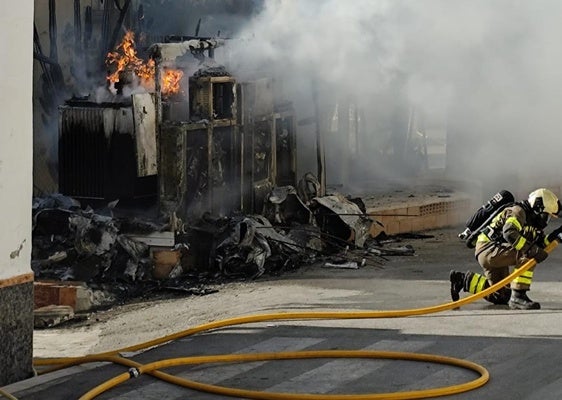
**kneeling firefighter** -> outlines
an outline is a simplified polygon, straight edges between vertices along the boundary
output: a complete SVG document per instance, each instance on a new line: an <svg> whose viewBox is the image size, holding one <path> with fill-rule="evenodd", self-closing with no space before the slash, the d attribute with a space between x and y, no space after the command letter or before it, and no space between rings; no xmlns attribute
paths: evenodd
<svg viewBox="0 0 562 400"><path fill-rule="evenodd" d="M453 301L458 301L461 290L474 294L482 291L503 279L510 274L509 268L513 266L517 268L533 257L537 263L544 261L548 255L544 248L562 233L562 226L546 236L543 231L552 217L557 217L562 210L562 206L556 195L548 189L541 188L530 193L527 200L514 203L502 209L481 232L478 236L475 248L475 256L478 262L483 269L484 275L472 272L450 271L451 295ZM507 304L512 309L540 309L540 303L531 300L527 295L533 276L533 267L511 282L511 284L485 297L486 300L494 304Z"/></svg>

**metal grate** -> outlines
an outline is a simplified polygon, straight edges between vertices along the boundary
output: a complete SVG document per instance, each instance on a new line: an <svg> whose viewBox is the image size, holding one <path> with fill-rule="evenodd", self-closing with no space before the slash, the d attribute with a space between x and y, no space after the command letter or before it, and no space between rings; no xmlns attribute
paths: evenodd
<svg viewBox="0 0 562 400"><path fill-rule="evenodd" d="M82 107L61 107L59 112L59 186L61 193L75 197L100 198L104 197L108 144L104 132L102 108Z"/></svg>

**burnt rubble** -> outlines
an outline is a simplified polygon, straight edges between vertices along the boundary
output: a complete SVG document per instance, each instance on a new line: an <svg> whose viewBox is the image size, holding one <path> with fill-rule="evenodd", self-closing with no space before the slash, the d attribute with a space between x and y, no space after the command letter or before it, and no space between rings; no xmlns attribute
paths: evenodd
<svg viewBox="0 0 562 400"><path fill-rule="evenodd" d="M109 293L109 298L119 301L164 292L178 292L184 294L205 294L217 291L216 286L227 281L255 279L263 275L279 275L317 262L328 268L359 268L367 266L381 267L386 256L415 254L411 246L388 247L401 238L380 235L377 239L370 236L369 229L374 222L366 213L360 199L350 199L337 194L311 198L305 205L293 187L279 187L273 189L267 197L262 215L248 215L214 216L206 212L197 220L183 225L182 230L173 232L169 222L155 217L143 217L117 208L118 202L113 202L99 209L84 207L75 199L58 194L33 200L33 237L32 268L38 281L77 281L85 283L89 288Z"/></svg>

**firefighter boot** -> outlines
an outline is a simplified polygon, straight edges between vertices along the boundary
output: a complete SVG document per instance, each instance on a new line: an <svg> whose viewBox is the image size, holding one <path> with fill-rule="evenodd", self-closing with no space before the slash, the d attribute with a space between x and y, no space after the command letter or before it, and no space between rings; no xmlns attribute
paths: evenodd
<svg viewBox="0 0 562 400"><path fill-rule="evenodd" d="M465 273L459 272L451 269L449 279L450 277L450 289L451 297L453 301L458 301L460 297L460 292L464 289L465 283Z"/></svg>
<svg viewBox="0 0 562 400"><path fill-rule="evenodd" d="M512 290L510 299L508 304L510 309L529 310L535 309L540 309L540 303L532 301L526 294L527 290Z"/></svg>

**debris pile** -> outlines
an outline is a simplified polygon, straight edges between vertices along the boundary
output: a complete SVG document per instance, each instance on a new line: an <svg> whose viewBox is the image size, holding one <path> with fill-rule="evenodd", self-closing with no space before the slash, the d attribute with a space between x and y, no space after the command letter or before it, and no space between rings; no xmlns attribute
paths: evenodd
<svg viewBox="0 0 562 400"><path fill-rule="evenodd" d="M75 199L58 194L35 199L33 205L33 240L32 267L37 280L74 281L84 282L94 290L101 290L111 293L116 300L124 300L160 291L178 291L191 294L206 294L217 290L212 286L231 280L254 279L264 275L278 275L316 262L327 268L359 268L367 266L381 266L387 255L414 255L414 249L410 246L390 248L384 245L401 239L384 237L373 238L369 235L371 224L378 223L368 216L361 199L350 199L338 194L320 197L307 196L304 202L292 186L274 188L267 197L262 215L249 215L215 216L205 213L196 221L182 224L182 229L173 229L174 224L154 218L140 218L138 214L120 211L117 200L100 209L85 208Z"/></svg>

